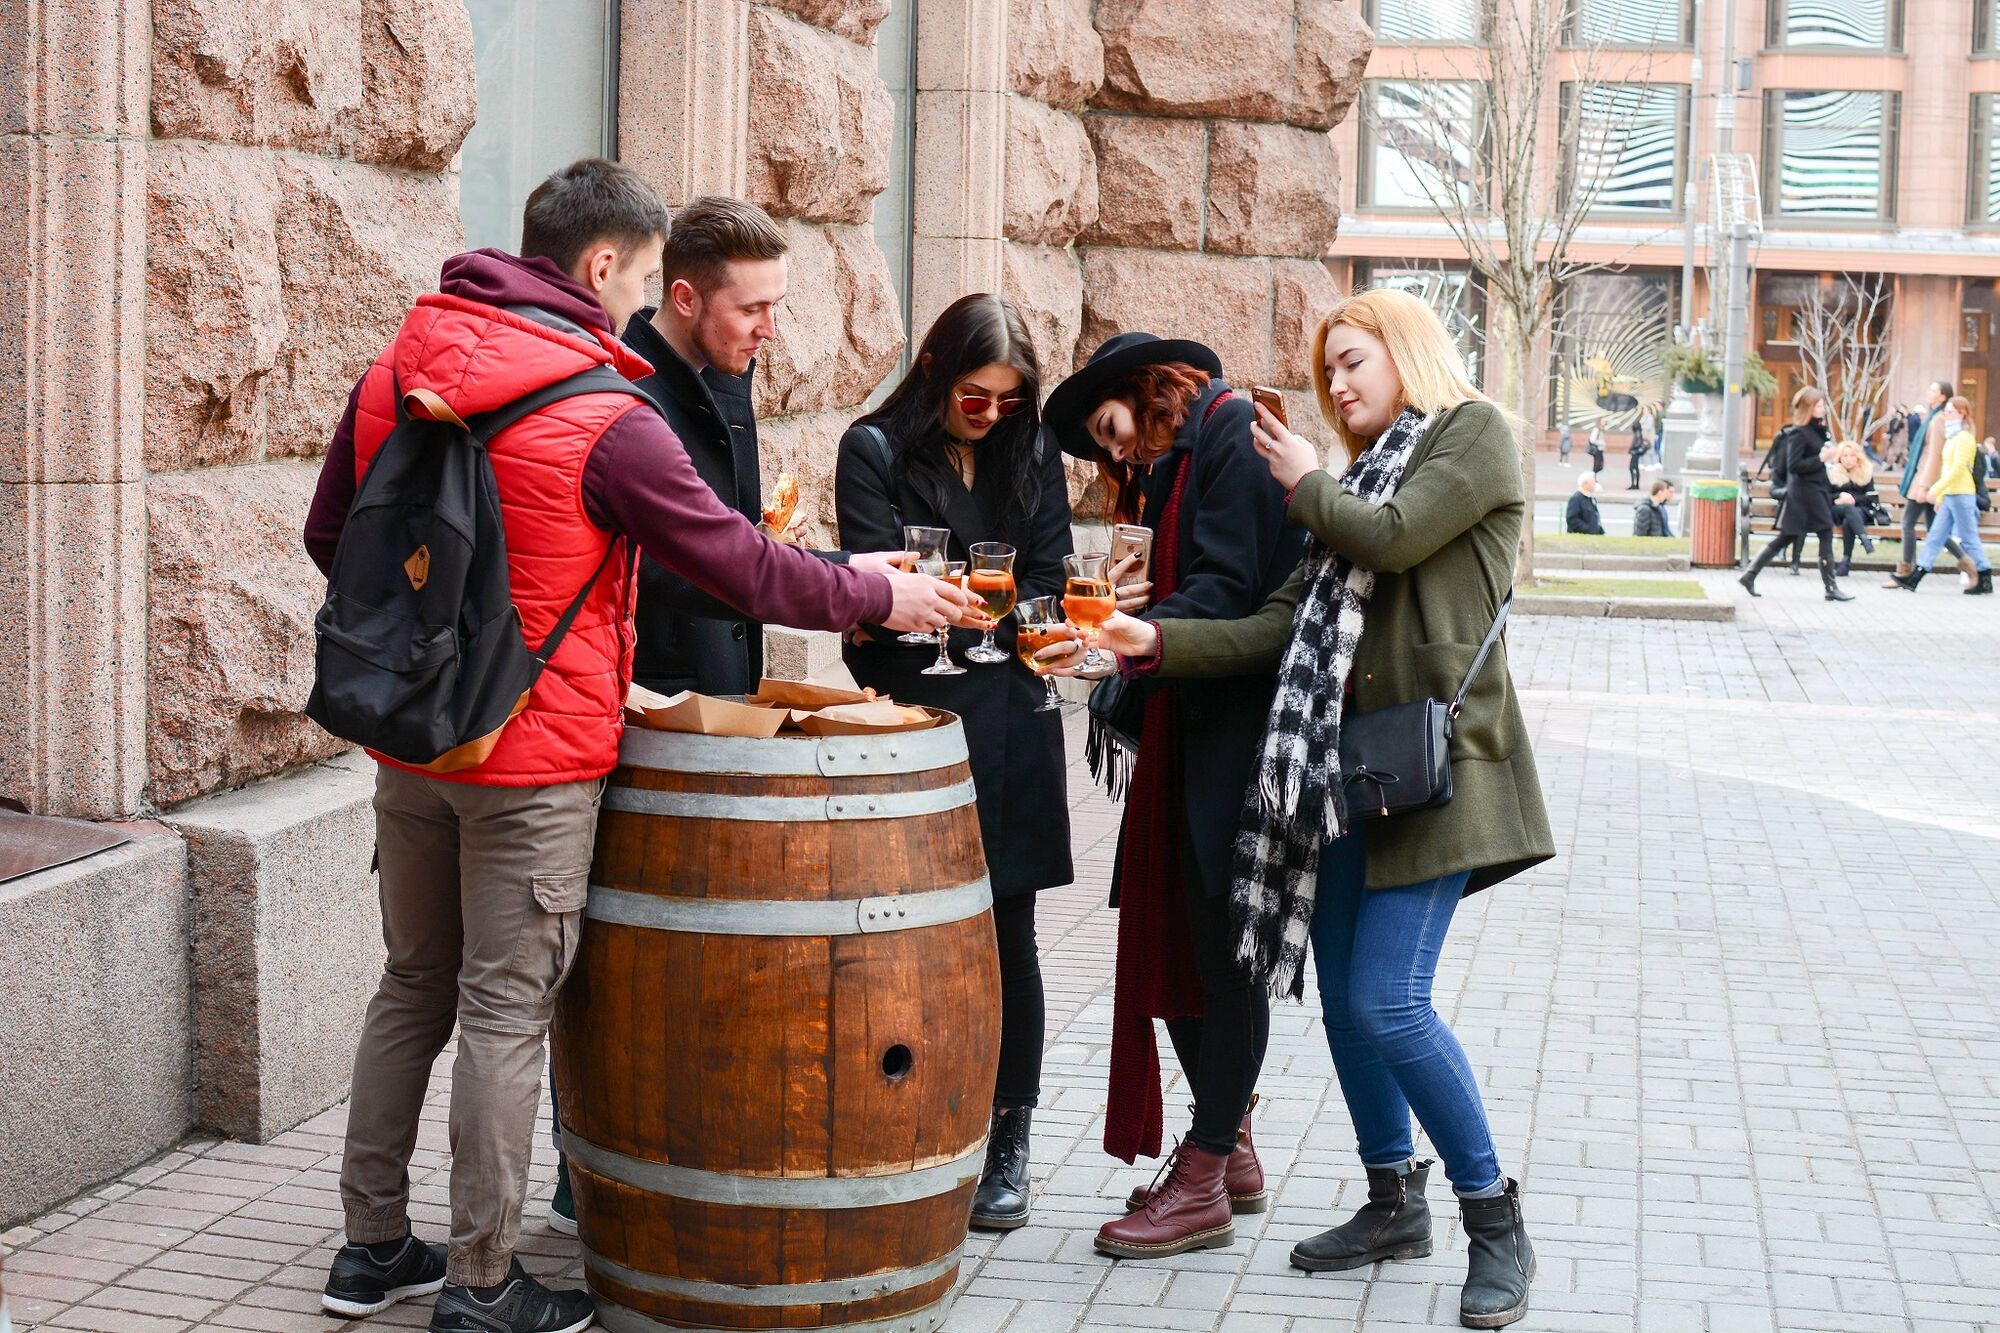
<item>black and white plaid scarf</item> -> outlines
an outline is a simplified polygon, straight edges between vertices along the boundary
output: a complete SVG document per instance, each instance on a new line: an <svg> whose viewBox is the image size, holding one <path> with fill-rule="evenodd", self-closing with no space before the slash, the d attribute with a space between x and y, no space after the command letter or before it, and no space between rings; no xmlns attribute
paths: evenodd
<svg viewBox="0 0 2000 1333"><path fill-rule="evenodd" d="M1323 843L1346 832L1338 753L1343 695L1363 630L1365 609L1374 587L1375 574L1313 539L1303 560L1303 586L1234 848L1231 911L1239 958L1277 995L1302 996L1304 962L1315 901L1317 868ZM1376 506L1396 492L1411 452L1430 422L1407 407L1348 468L1339 481L1347 491Z"/></svg>

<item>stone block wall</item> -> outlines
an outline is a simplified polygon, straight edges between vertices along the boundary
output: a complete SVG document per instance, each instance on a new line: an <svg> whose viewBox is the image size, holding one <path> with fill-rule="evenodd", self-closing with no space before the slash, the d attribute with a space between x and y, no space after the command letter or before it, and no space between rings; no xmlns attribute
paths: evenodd
<svg viewBox="0 0 2000 1333"><path fill-rule="evenodd" d="M871 223L875 197L888 185L894 108L871 45L877 27L888 12L889 0L787 0L750 6L747 31L748 105L745 196L783 222L791 243L788 296L779 313L779 336L760 356L755 392L765 484L785 470L798 476L808 545L835 547L834 470L839 436L877 385L896 368L906 335L887 259L875 243Z"/></svg>

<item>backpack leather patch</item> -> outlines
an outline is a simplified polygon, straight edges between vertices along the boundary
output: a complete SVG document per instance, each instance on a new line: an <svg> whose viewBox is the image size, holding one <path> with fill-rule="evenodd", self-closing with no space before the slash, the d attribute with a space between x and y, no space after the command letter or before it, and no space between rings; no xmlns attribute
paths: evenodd
<svg viewBox="0 0 2000 1333"><path fill-rule="evenodd" d="M413 589L421 591L428 579L430 560L430 554L427 545L420 545L416 550L404 563L403 567Z"/></svg>

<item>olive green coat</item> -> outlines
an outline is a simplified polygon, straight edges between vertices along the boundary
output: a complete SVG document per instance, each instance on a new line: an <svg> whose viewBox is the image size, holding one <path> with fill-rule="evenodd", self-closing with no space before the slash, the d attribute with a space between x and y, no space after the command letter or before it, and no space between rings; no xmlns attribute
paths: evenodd
<svg viewBox="0 0 2000 1333"><path fill-rule="evenodd" d="M1416 444L1396 494L1378 507L1349 494L1329 472L1314 471L1301 482L1289 505L1289 518L1339 553L1378 573L1351 676L1353 709L1364 712L1428 697L1451 700L1510 587L1525 506L1521 471L1511 426L1493 405L1475 401L1450 411ZM1504 633L1470 692L1451 744L1453 799L1443 806L1368 822L1366 837L1366 885L1371 889L1406 886L1467 870L1469 894L1554 857L1554 848L1535 764L1507 665ZM1299 572L1254 615L1235 621L1162 620L1161 676L1204 677L1267 673L1275 668L1289 639L1302 577Z"/></svg>

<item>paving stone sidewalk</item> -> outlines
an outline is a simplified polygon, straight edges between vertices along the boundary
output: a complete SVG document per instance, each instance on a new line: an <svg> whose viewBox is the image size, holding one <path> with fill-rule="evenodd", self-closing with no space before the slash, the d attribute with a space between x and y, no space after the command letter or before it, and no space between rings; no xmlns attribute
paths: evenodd
<svg viewBox="0 0 2000 1333"><path fill-rule="evenodd" d="M1520 1177L1541 1264L1525 1329L1716 1333L1798 1330L2000 1333L2000 966L2000 599L1964 600L1940 578L1916 598L1855 579L1856 603L1823 603L1814 580L1771 573L1752 602L1721 576L1704 576L1712 595L1741 602L1734 625L1522 618L1509 637L1561 854L1551 865L1464 904L1439 971L1438 1002L1478 1066L1506 1169ZM948 1333L1128 1328L1293 1333L1352 1328L1381 1333L1454 1326L1464 1249L1447 1207L1432 1258L1352 1273L1306 1276L1285 1264L1289 1245L1352 1209L1363 1188L1316 1010L1285 1003L1276 1011L1257 1136L1276 1197L1271 1213L1239 1219L1235 1246L1157 1262L1111 1262L1091 1252L1093 1230L1146 1173L1100 1151L1115 915L1104 908L1117 813L1072 771L1078 885L1042 897L1041 930L1050 995L1046 1093L1035 1122L1036 1216L1022 1231L970 1240ZM23 1328L165 1333L197 1329L330 1330L316 1297L340 1219L335 1185L343 1107L265 1145L197 1141L4 1238L7 1281ZM437 1083L414 1168L416 1226L435 1237L446 1229L444 1103ZM576 1279L575 1243L549 1231L541 1213L554 1160L542 1139L523 1255L536 1272ZM383 1327L423 1327L422 1301L371 1320Z"/></svg>

